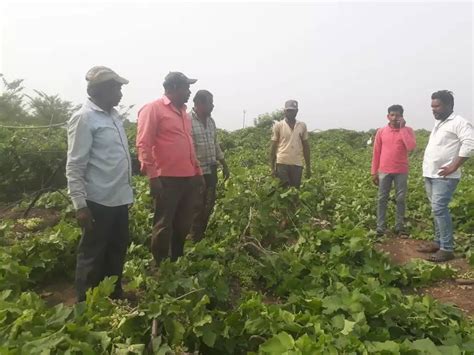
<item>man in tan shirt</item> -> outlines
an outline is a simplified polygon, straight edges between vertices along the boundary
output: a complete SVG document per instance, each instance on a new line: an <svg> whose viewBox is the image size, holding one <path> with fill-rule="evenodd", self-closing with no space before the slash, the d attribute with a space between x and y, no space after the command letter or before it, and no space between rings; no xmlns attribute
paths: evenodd
<svg viewBox="0 0 474 355"><path fill-rule="evenodd" d="M285 119L276 123L273 127L271 154L271 167L273 175L279 178L284 186L290 186L299 187L301 182L303 167L303 158L306 164L306 177L310 178L311 174L310 159L310 150L308 140L308 131L305 123L296 120L298 109L298 102L294 100L286 100L284 111Z"/></svg>

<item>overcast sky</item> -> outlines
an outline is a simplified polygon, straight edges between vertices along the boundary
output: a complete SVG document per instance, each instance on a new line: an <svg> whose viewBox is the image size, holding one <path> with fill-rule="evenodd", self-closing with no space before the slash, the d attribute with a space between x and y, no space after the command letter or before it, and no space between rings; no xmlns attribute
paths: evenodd
<svg viewBox="0 0 474 355"><path fill-rule="evenodd" d="M472 121L473 113L473 50L473 6L470 2L420 3L395 2L391 3L360 2L302 3L289 2L241 3L114 3L101 1L89 2L31 2L2 0L0 11L1 40L0 71L9 79L23 78L28 88L42 90L49 94L59 94L64 99L79 103L86 99L84 74L93 65L107 65L131 81L123 89L123 104L136 104L131 119L136 120L136 110L144 104L161 96L163 78L170 71L181 71L190 77L199 79L191 90L207 89L214 93L215 105L214 117L221 128L232 130L242 127L243 110L247 110L247 126L257 115L283 107L285 99L297 99L300 105L299 119L305 121L310 129L344 128L362 130L379 127L386 123L386 110L389 105L399 103L405 107L405 118L413 128L431 128L434 123L430 108L430 94L438 89L451 89L455 94L455 110Z"/></svg>

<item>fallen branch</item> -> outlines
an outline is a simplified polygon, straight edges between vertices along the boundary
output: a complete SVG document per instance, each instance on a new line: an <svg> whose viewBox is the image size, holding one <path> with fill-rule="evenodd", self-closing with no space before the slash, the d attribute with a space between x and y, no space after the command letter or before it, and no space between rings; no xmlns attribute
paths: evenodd
<svg viewBox="0 0 474 355"><path fill-rule="evenodd" d="M246 235L248 230L249 230L253 214L253 209L251 206L249 209L248 220L248 222L241 235L241 239L243 239Z"/></svg>

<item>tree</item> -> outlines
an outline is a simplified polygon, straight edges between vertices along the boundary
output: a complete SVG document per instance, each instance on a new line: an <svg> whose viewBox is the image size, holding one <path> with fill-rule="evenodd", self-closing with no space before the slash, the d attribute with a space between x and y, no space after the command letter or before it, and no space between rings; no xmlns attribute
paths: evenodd
<svg viewBox="0 0 474 355"><path fill-rule="evenodd" d="M265 128L270 128L273 124L275 121L279 121L283 119L284 117L284 110L280 109L281 110L276 110L271 113L267 113L259 115L258 117L254 119L254 124L256 127Z"/></svg>
<svg viewBox="0 0 474 355"><path fill-rule="evenodd" d="M71 102L60 99L58 95L49 95L41 91L34 90L36 97L26 96L30 99L29 106L31 110L31 115L33 119L33 124L44 125L61 123L66 122L79 107L79 105L75 105Z"/></svg>
<svg viewBox="0 0 474 355"><path fill-rule="evenodd" d="M10 82L6 80L2 73L0 75L3 83L4 91L0 96L0 122L7 123L27 122L29 119L29 115L25 107L24 100L24 95L22 92L24 88L22 85L24 79L18 79Z"/></svg>

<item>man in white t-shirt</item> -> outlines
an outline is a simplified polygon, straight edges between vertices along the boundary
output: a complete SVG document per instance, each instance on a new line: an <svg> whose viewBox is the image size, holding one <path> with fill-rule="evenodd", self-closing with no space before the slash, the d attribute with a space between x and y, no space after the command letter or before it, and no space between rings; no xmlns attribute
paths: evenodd
<svg viewBox="0 0 474 355"><path fill-rule="evenodd" d="M423 173L427 195L430 202L434 218L435 236L433 243L418 248L419 252L434 253L427 259L434 262L443 262L454 258L454 241L452 220L448 207L461 177L461 165L470 157L474 156L474 129L472 123L459 115L453 112L454 98L450 91L444 90L431 94L431 105L434 117L436 121L425 150L423 162Z"/></svg>
<svg viewBox="0 0 474 355"><path fill-rule="evenodd" d="M284 111L285 119L276 123L273 127L272 137L271 158L271 164L272 174L280 179L284 186L300 187L303 168L303 160L305 161L306 167L306 177L310 178L311 174L310 159L310 149L308 139L308 131L305 123L296 120L298 109L298 102L294 100L286 100Z"/></svg>

